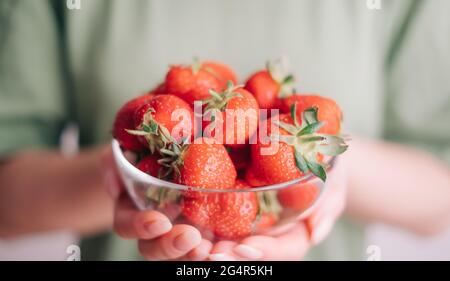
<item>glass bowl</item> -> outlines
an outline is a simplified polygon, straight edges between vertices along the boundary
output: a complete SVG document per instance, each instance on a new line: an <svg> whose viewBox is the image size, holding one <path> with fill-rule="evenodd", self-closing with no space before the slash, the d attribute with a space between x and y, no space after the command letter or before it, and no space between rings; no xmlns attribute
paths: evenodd
<svg viewBox="0 0 450 281"><path fill-rule="evenodd" d="M183 223L192 225L198 228L204 237L213 240L235 240L244 238L250 235L282 230L307 214L323 194L326 186L320 179L309 173L300 178L284 183L245 189L230 189L222 190L191 187L166 181L144 173L127 160L117 140L112 140L112 149L114 157L120 176L131 199L139 210L158 210L167 216L173 224ZM325 161L328 175L332 174L336 156ZM214 202L214 217L210 217L212 206L207 204L194 204L194 209L191 202L202 201L205 197L207 202ZM255 211L253 204L248 205L248 201L241 198L256 199L257 206ZM169 199L163 202L159 198ZM239 218L242 213L245 217Z"/></svg>

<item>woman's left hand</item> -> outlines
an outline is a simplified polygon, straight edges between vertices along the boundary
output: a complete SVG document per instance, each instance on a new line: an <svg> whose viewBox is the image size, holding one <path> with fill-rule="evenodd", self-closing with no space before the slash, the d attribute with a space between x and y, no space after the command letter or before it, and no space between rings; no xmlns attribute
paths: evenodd
<svg viewBox="0 0 450 281"><path fill-rule="evenodd" d="M331 231L335 222L341 215L345 207L347 186L347 182L345 158L341 157L336 164L332 172L329 173L323 196L320 197L313 208L301 215L297 222L282 226L282 228L276 229L264 235L257 235L246 238L239 242L227 241L221 241L213 245L208 259L217 261L221 260L299 260L303 258L311 247L323 241ZM205 258L196 255L195 250L186 257L192 259Z"/></svg>

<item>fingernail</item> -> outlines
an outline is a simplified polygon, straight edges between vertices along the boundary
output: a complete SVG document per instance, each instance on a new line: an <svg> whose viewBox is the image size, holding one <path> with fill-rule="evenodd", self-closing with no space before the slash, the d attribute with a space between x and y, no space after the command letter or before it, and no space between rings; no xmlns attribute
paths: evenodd
<svg viewBox="0 0 450 281"><path fill-rule="evenodd" d="M261 258L263 254L262 251L259 250L250 246L244 244L240 244L234 248L234 252L239 255L245 258L252 259L257 259Z"/></svg>
<svg viewBox="0 0 450 281"><path fill-rule="evenodd" d="M111 171L107 171L109 172L106 172L104 177L104 181L107 191L109 194L113 199L117 199L119 195L119 187L115 179L114 175Z"/></svg>
<svg viewBox="0 0 450 281"><path fill-rule="evenodd" d="M173 244L175 248L181 251L188 251L190 250L201 242L201 237L196 233L192 231L185 231L185 232L177 236L174 240Z"/></svg>
<svg viewBox="0 0 450 281"><path fill-rule="evenodd" d="M208 258L212 261L235 261L235 259L231 256L230 255L221 253L216 253L218 254L210 254Z"/></svg>
<svg viewBox="0 0 450 281"><path fill-rule="evenodd" d="M320 223L313 231L311 239L313 244L316 245L322 242L327 236L330 232L332 228L333 222L334 221L330 219L326 219Z"/></svg>
<svg viewBox="0 0 450 281"><path fill-rule="evenodd" d="M144 224L144 228L149 235L153 236L157 236L165 233L169 231L172 227L170 221L166 220L153 220L155 221L148 222Z"/></svg>

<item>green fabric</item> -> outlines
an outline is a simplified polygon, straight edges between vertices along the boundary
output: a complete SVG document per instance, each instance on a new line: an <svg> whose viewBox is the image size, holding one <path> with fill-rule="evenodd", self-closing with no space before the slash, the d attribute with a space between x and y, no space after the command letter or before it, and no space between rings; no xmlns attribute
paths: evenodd
<svg viewBox="0 0 450 281"><path fill-rule="evenodd" d="M386 98L384 135L386 139L418 147L436 155L450 164L450 82L448 78L450 71L450 55L448 51L450 47L450 19L447 14L450 2L441 0L427 1L411 1L396 29L391 50L386 62Z"/></svg>
<svg viewBox="0 0 450 281"><path fill-rule="evenodd" d="M298 91L315 92L335 98L345 111L345 130L369 137L381 137L422 147L450 161L450 81L447 77L450 72L449 44L450 20L446 13L450 7L450 0L414 1L406 0L382 1L382 10L369 10L363 0L293 0L289 1L197 0L189 1L81 0L81 10L69 10L63 4L67 1L27 0L1 0L0 5L0 154L6 155L27 147L56 147L62 126L69 120L79 123L82 146L88 146L109 141L111 124L116 111L124 101L148 90L161 80L170 63L189 62L194 56L228 62L243 79L257 68L262 68L264 60L284 54L289 56L292 70L298 79ZM312 250L306 259L361 259L365 250L363 228L343 218L336 226L327 241ZM83 259L138 259L135 242L122 240L111 234L86 241L82 248Z"/></svg>
<svg viewBox="0 0 450 281"><path fill-rule="evenodd" d="M53 11L51 7L40 1L7 1L1 1L0 9L0 153L4 155L25 147L56 147L62 125L66 121L65 109L64 80L61 75L60 52Z"/></svg>

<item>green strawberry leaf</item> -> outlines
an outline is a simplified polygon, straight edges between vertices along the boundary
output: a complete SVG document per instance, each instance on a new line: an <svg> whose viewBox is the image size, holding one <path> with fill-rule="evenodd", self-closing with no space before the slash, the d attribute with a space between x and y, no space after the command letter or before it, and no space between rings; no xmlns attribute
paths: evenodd
<svg viewBox="0 0 450 281"><path fill-rule="evenodd" d="M173 143L172 147L174 154L178 156L179 155L181 154L181 149L179 145L175 143Z"/></svg>
<svg viewBox="0 0 450 281"><path fill-rule="evenodd" d="M302 124L306 124L308 125L312 123L317 123L318 121L318 108L316 107L312 107L307 109L302 113Z"/></svg>
<svg viewBox="0 0 450 281"><path fill-rule="evenodd" d="M227 89L228 90L232 91L234 87L234 85L232 81L230 80L227 81L227 87L226 85Z"/></svg>
<svg viewBox="0 0 450 281"><path fill-rule="evenodd" d="M218 100L222 100L222 96L219 93L212 89L211 90L210 88L209 93L214 99Z"/></svg>
<svg viewBox="0 0 450 281"><path fill-rule="evenodd" d="M305 135L300 138L300 142L303 143L313 142L322 141L324 140L324 138L323 136L311 135Z"/></svg>
<svg viewBox="0 0 450 281"><path fill-rule="evenodd" d="M304 158L300 151L297 149L295 149L294 152L295 161L296 165L303 173L307 173L309 170L309 168L307 162Z"/></svg>
<svg viewBox="0 0 450 281"><path fill-rule="evenodd" d="M277 196L277 192L273 190L269 191L261 192L256 192L259 207L258 210L258 215L267 214L278 214L282 211L282 207L278 201Z"/></svg>
<svg viewBox="0 0 450 281"><path fill-rule="evenodd" d="M337 136L329 135L320 135L323 139L318 145L316 149L316 151L321 153L325 155L334 156L341 154L347 150L348 146L345 142L343 138Z"/></svg>
<svg viewBox="0 0 450 281"><path fill-rule="evenodd" d="M143 131L147 132L148 133L152 132L151 131L150 127L148 125L144 124L142 124L142 127Z"/></svg>
<svg viewBox="0 0 450 281"><path fill-rule="evenodd" d="M149 135L149 133L142 130L133 130L125 129L126 132L132 135L139 136L145 136Z"/></svg>
<svg viewBox="0 0 450 281"><path fill-rule="evenodd" d="M289 135L281 135L277 134L279 135L270 135L269 138L272 141L279 142L283 142L289 145L294 145L296 144L296 140L295 136Z"/></svg>
<svg viewBox="0 0 450 281"><path fill-rule="evenodd" d="M159 126L159 130L161 134L161 138L162 138L164 143L167 143L174 142L174 141L170 133L166 127L164 126Z"/></svg>
<svg viewBox="0 0 450 281"><path fill-rule="evenodd" d="M289 84L294 82L294 80L295 80L293 75L291 74L287 76L286 76L283 81L282 83L285 84Z"/></svg>
<svg viewBox="0 0 450 281"><path fill-rule="evenodd" d="M297 104L295 101L294 104L291 106L290 110L291 118L293 119L295 127L299 127L299 125L297 116L296 112L297 114Z"/></svg>
<svg viewBox="0 0 450 281"><path fill-rule="evenodd" d="M152 122L150 122L150 132L154 134L157 134L158 132L158 127L159 127L158 123L152 120Z"/></svg>
<svg viewBox="0 0 450 281"><path fill-rule="evenodd" d="M160 149L160 153L165 154L171 156L176 156L175 152L172 151L168 149L162 148Z"/></svg>
<svg viewBox="0 0 450 281"><path fill-rule="evenodd" d="M323 166L319 164L314 162L309 161L307 162L306 162L309 169L312 173L318 177L324 182L326 181L326 172Z"/></svg>
<svg viewBox="0 0 450 281"><path fill-rule="evenodd" d="M297 133L297 136L300 136L312 134L314 133L324 126L324 123L322 122L314 122L316 123L312 123L303 128L300 132Z"/></svg>
<svg viewBox="0 0 450 281"><path fill-rule="evenodd" d="M291 134L294 135L297 133L297 128L294 126L290 124L285 123L277 120L275 120L274 123L277 126L285 130Z"/></svg>
<svg viewBox="0 0 450 281"><path fill-rule="evenodd" d="M191 63L191 68L193 73L196 74L200 71L201 67L201 63L199 58L198 57L194 57L193 60L192 65Z"/></svg>

